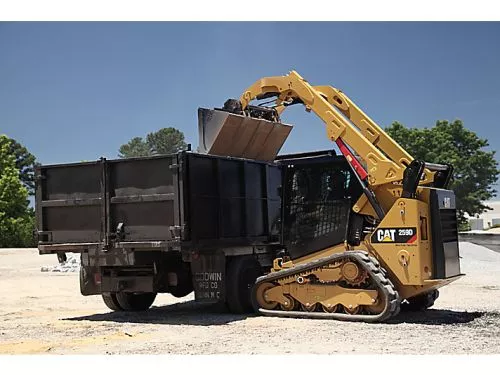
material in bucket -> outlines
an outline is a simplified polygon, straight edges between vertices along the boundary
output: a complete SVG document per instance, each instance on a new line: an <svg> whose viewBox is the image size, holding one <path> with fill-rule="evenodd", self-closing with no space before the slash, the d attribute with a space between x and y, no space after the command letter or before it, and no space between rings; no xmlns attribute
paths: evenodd
<svg viewBox="0 0 500 375"><path fill-rule="evenodd" d="M213 155L237 157L255 160L266 161L273 161L290 133L292 126L263 119L259 119L227 112L219 110L199 108L198 112L199 126L199 152Z"/></svg>

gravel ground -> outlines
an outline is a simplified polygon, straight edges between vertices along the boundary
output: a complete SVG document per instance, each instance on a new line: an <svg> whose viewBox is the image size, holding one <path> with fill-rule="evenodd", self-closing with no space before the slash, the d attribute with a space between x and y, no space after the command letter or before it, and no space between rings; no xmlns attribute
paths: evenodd
<svg viewBox="0 0 500 375"><path fill-rule="evenodd" d="M192 295L179 299L160 294L151 310L144 313L110 313L99 296L84 297L79 294L78 273L62 273L40 272L41 267L58 264L55 256L39 256L36 249L0 249L0 354L41 353L70 354L201 354L231 353L257 354L315 353L319 354L344 353L380 354L385 353L405 354L418 352L424 354L500 353L500 254L470 243L461 243L462 271L468 275L441 290L441 295L433 308L424 313L403 313L389 323L373 324L315 320L274 318L259 316L241 316L224 313L211 306L205 306L195 303Z"/></svg>

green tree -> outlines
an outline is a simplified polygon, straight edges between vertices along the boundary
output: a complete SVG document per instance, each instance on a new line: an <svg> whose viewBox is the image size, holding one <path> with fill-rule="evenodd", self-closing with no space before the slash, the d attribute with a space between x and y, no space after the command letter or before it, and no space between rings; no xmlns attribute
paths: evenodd
<svg viewBox="0 0 500 375"><path fill-rule="evenodd" d="M16 158L11 148L11 140L4 135L0 135L0 247L24 247L33 245L33 239L32 232L34 228L34 212L28 208L29 203L28 199L28 190L21 181L19 171L16 167Z"/></svg>
<svg viewBox="0 0 500 375"><path fill-rule="evenodd" d="M449 163L453 166L454 170L451 188L455 192L459 219L461 223L465 222L464 212L471 216L482 213L489 209L483 202L494 197L496 192L492 187L496 183L499 173L498 164L495 158L495 151L487 151L483 149L489 145L486 139L481 139L473 132L465 128L459 119L452 122L444 121L438 121L433 128L408 128L396 121L385 131L416 159L441 164Z"/></svg>
<svg viewBox="0 0 500 375"><path fill-rule="evenodd" d="M10 154L14 155L16 168L18 169L21 181L28 190L29 195L34 195L35 182L34 171L37 164L35 156L30 153L26 148L15 140L7 137L4 138L6 139L1 142L10 142Z"/></svg>
<svg viewBox="0 0 500 375"><path fill-rule="evenodd" d="M131 139L128 143L121 145L119 149L119 158L127 158L138 157L149 156L151 155L151 151L149 147L145 141L140 137L136 137Z"/></svg>
<svg viewBox="0 0 500 375"><path fill-rule="evenodd" d="M150 148L153 154L169 154L178 152L187 148L187 144L185 142L183 133L177 129L171 127L160 129L159 131L148 134L146 138L146 142Z"/></svg>
<svg viewBox="0 0 500 375"><path fill-rule="evenodd" d="M146 138L136 137L131 140L126 144L120 146L119 151L119 157L123 158L138 157L165 154L171 154L186 149L187 145L185 142L183 133L177 129L170 127L166 128L163 128L155 132L147 134Z"/></svg>

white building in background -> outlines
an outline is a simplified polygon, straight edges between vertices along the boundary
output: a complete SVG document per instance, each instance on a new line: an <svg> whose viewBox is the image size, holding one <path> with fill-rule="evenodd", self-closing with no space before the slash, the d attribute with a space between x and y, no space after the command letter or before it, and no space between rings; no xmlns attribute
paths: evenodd
<svg viewBox="0 0 500 375"><path fill-rule="evenodd" d="M474 217L469 217L469 222L471 226L471 230L481 230L488 229L494 226L500 226L500 200L494 201L487 201L483 203L493 210L489 210L484 213L479 215L475 215Z"/></svg>

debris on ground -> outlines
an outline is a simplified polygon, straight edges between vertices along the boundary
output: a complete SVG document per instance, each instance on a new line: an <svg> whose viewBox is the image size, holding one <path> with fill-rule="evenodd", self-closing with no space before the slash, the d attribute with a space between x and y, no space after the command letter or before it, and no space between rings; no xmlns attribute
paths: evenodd
<svg viewBox="0 0 500 375"><path fill-rule="evenodd" d="M80 268L80 260L79 256L75 255L76 256L71 256L67 258L67 260L56 265L52 266L45 266L41 267L41 272L79 272Z"/></svg>

